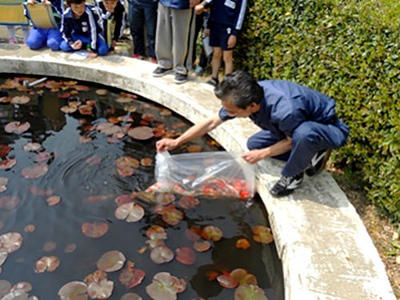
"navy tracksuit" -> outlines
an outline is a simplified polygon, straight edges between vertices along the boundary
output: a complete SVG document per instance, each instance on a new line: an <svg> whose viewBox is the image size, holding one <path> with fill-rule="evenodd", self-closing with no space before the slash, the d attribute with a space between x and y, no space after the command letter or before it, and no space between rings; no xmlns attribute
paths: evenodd
<svg viewBox="0 0 400 300"><path fill-rule="evenodd" d="M56 51L60 49L60 44L62 41L62 37L59 28L54 28L46 29L34 27L30 31L26 43L32 50L36 50L46 46L50 48L51 50ZM62 0L49 0L52 4L52 8L55 19L60 23L61 17L64 11L64 5Z"/></svg>
<svg viewBox="0 0 400 300"><path fill-rule="evenodd" d="M292 137L292 150L276 157L275 158L287 161L282 171L282 175L287 177L297 175L306 169L309 165L312 158L318 151L337 148L345 144L349 133L349 129L347 125L337 118L335 111L335 104L334 100L325 95L296 83L280 80L265 80L257 83L264 89L264 96L260 104L260 110L250 116L251 121L263 129L249 138L247 145L249 150L265 148L274 144L279 141L288 137ZM221 108L219 115L223 121L233 118L228 116L225 109Z"/></svg>
<svg viewBox="0 0 400 300"><path fill-rule="evenodd" d="M102 31L102 25L99 8L90 5L86 5L85 11L81 17L77 19L75 19L71 8L67 8L64 13L60 30L62 34L63 40L60 46L61 50L65 52L70 52L75 50L71 46L76 40L81 40L83 45L80 50L85 50L87 47L101 55L106 55L109 49L103 36Z"/></svg>

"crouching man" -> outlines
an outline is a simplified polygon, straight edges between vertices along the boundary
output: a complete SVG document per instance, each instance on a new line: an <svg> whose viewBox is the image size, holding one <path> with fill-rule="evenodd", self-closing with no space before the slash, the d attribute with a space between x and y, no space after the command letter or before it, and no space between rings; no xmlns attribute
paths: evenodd
<svg viewBox="0 0 400 300"><path fill-rule="evenodd" d="M262 159L271 157L287 161L281 173L281 177L269 191L275 197L285 196L291 193L300 186L305 172L309 176L313 176L324 167L331 149L337 148L345 144L349 133L349 127L336 116L334 100L318 92L298 84L281 80L267 80L258 82L248 74L242 71L237 71L228 75L224 79L214 90L216 96L220 99L223 106L217 115L191 127L179 137L175 139L162 139L156 143L157 151L171 150L184 143L204 135L229 119L249 117L261 130L249 138L247 144L250 151L242 155L245 160L252 164Z"/></svg>

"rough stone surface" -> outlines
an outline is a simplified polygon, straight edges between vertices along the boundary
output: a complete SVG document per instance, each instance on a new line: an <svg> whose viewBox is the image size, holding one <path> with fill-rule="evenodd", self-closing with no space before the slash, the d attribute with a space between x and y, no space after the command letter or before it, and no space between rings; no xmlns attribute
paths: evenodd
<svg viewBox="0 0 400 300"><path fill-rule="evenodd" d="M301 189L287 197L276 199L269 195L268 190L279 177L282 164L276 160L270 159L257 164L257 182L258 190L267 208L279 255L283 264L285 287L285 299L395 299L382 262L367 232L354 208L329 174L325 172L311 179L306 178ZM172 74L161 78L153 78L151 74L156 65L126 57L110 56L80 61L69 60L69 54L52 52L47 50L34 52L20 45L0 44L0 72L5 73L30 74L65 77L101 83L136 93L163 105L195 123L217 112L220 106L212 91L212 87L202 82L193 80L181 85L174 84ZM257 131L257 127L248 120L233 120L224 124L210 134L228 151L241 152L245 151L247 137Z"/></svg>

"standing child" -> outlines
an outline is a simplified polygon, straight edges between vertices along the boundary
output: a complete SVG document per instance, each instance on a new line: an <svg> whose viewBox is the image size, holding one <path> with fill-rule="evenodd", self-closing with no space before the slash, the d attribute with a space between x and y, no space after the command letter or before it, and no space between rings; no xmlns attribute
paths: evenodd
<svg viewBox="0 0 400 300"><path fill-rule="evenodd" d="M100 8L101 12L101 17L103 25L103 30L105 39L110 50L114 50L117 42L122 36L125 28L126 22L126 16L125 11L124 4L123 0L96 0L96 5Z"/></svg>
<svg viewBox="0 0 400 300"><path fill-rule="evenodd" d="M26 5L36 5L37 2L41 2L44 5L52 7L53 14L58 25L58 28L51 28L47 29L34 27L31 30L27 39L26 44L33 50L39 49L46 46L52 50L57 52L60 48L60 44L62 41L62 37L59 28L61 21L61 17L64 11L64 5L62 0L37 0L28 0Z"/></svg>
<svg viewBox="0 0 400 300"><path fill-rule="evenodd" d="M233 72L233 50L237 42L237 36L242 27L243 22L246 9L247 0L206 0L195 7L196 14L202 13L206 8L210 8L210 17L208 23L208 27L210 30L210 44L213 48L213 57L211 62L212 68L212 78L207 82L210 84L215 86L219 84L218 73L221 63L221 58L223 58L225 66L225 75L229 74Z"/></svg>
<svg viewBox="0 0 400 300"><path fill-rule="evenodd" d="M15 44L17 43L16 32L16 26L14 25L7 25L7 29L9 38L9 43L11 44ZM29 27L27 26L22 26L23 36L24 43L26 42L29 32Z"/></svg>
<svg viewBox="0 0 400 300"><path fill-rule="evenodd" d="M63 40L60 46L61 50L65 52L69 52L89 49L101 56L106 55L109 49L102 34L101 23L99 20L100 16L99 8L90 5L86 5L84 0L67 0L67 5L70 7L65 10L63 15L61 28L60 30L62 34Z"/></svg>

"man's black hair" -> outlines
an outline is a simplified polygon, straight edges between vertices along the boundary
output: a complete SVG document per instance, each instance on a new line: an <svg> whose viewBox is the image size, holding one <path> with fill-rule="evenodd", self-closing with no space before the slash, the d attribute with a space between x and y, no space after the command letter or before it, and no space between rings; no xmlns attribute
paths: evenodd
<svg viewBox="0 0 400 300"><path fill-rule="evenodd" d="M214 92L217 97L222 100L230 99L234 105L240 108L244 109L254 102L254 103L259 104L263 98L264 94L263 89L251 75L243 71L236 71L232 73L227 75L226 75L220 84L215 87Z"/></svg>
<svg viewBox="0 0 400 300"><path fill-rule="evenodd" d="M70 6L72 4L78 4L85 3L85 0L66 0L67 4L67 6Z"/></svg>

